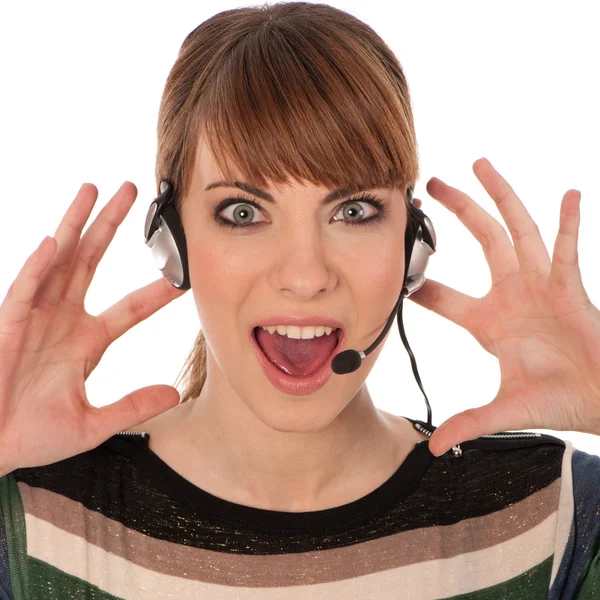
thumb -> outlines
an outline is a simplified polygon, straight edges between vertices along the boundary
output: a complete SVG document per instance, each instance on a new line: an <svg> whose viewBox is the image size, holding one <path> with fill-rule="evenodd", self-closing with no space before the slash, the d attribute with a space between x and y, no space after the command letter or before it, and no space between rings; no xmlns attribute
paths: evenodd
<svg viewBox="0 0 600 600"><path fill-rule="evenodd" d="M443 454L454 446L463 442L477 438L483 435L521 428L508 414L497 401L499 397L497 397L490 403L481 407L466 410L453 416L444 422L434 431L429 440L429 449L432 454L437 457Z"/></svg>
<svg viewBox="0 0 600 600"><path fill-rule="evenodd" d="M92 407L86 427L88 434L88 440L96 444L92 447L98 446L117 433L140 424L178 405L180 400L180 395L176 388L163 384L144 387L128 394L118 401L103 407Z"/></svg>

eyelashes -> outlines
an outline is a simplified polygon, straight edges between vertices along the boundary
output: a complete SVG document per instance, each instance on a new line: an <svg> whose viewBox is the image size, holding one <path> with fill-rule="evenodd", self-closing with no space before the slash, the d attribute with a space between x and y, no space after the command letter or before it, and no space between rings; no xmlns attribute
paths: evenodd
<svg viewBox="0 0 600 600"><path fill-rule="evenodd" d="M385 216L387 211L385 202L368 193L364 193L360 195L349 199L340 204L336 209L336 215L347 205L355 203L366 203L378 209L376 213L368 218L357 220L349 220L345 218L341 219L344 224L351 227L362 226L372 226L381 221ZM250 229L262 225L263 221L252 223L243 224L237 223L223 217L219 214L226 208L232 205L241 204L249 205L257 209L262 209L261 205L257 202L241 194L237 196L228 198L219 203L215 208L213 217L216 223L222 227L228 227L232 230L239 229Z"/></svg>

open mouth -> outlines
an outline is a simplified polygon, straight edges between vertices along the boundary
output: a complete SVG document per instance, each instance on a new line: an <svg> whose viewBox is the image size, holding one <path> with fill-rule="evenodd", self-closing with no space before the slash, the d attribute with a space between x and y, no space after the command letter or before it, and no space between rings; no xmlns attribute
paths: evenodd
<svg viewBox="0 0 600 600"><path fill-rule="evenodd" d="M331 360L337 351L343 334L342 330L338 328L332 331L329 335L325 334L308 339L294 339L276 332L270 333L258 325L253 331L253 337L256 344L268 362L287 375L297 378L309 378L330 364Z"/></svg>

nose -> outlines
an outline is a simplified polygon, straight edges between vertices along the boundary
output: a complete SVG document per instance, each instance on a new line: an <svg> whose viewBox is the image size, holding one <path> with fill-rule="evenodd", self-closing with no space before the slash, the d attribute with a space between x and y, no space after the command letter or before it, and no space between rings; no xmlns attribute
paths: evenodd
<svg viewBox="0 0 600 600"><path fill-rule="evenodd" d="M274 257L275 267L272 272L273 279L272 284L275 290L280 291L289 290L295 297L308 300L319 294L335 288L337 284L337 275L331 263L331 254L326 247L323 239L318 232L310 232L297 230L292 233L285 233L285 238L275 252L279 255Z"/></svg>

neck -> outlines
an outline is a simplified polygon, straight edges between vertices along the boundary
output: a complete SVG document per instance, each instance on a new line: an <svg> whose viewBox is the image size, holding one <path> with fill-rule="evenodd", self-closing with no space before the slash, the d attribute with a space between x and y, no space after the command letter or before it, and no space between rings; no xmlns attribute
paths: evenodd
<svg viewBox="0 0 600 600"><path fill-rule="evenodd" d="M407 421L379 410L373 404L366 386L362 387L349 404L325 427L307 432L275 430L259 419L237 396L214 388L208 379L200 395L172 411L178 423L172 427L179 450L176 454L187 462L177 470L209 492L233 502L262 509L295 512L320 510L344 504L364 496L387 480L396 470L417 441L426 437L415 432Z"/></svg>

